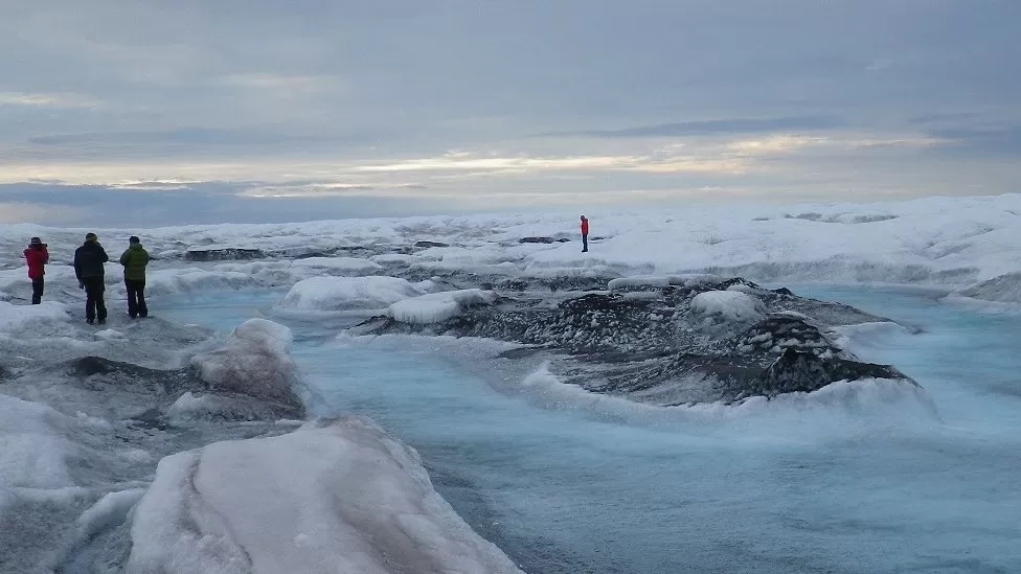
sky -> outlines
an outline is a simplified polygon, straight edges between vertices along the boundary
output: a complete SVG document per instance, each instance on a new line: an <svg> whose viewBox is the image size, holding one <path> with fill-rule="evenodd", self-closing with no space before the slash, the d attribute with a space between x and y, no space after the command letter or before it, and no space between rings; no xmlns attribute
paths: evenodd
<svg viewBox="0 0 1021 574"><path fill-rule="evenodd" d="M774 203L890 200L932 195L982 195L1021 191L1021 33L1021 2L1012 0L343 0L2 0L0 15L0 223L125 226L229 222L271 222L484 211L556 211L740 201Z"/></svg>

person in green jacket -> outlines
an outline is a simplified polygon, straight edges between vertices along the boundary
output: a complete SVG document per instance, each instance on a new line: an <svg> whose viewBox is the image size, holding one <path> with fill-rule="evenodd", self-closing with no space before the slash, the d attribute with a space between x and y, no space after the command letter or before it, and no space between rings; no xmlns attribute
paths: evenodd
<svg viewBox="0 0 1021 574"><path fill-rule="evenodd" d="M139 317L144 318L148 316L148 311L144 295L146 279L146 267L149 261L149 254L142 246L137 235L129 238L129 248L120 256L120 262L124 268L124 276L128 299L128 312L132 319Z"/></svg>

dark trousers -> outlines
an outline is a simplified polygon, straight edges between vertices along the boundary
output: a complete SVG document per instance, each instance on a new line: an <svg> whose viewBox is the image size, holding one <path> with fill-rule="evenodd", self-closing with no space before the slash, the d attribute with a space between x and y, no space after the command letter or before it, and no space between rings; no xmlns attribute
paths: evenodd
<svg viewBox="0 0 1021 574"><path fill-rule="evenodd" d="M91 322L97 318L101 323L107 319L107 310L105 305L104 296L105 288L104 279L101 275L100 277L86 277L82 279L86 292L87 297L86 306L86 315L87 321Z"/></svg>
<svg viewBox="0 0 1021 574"><path fill-rule="evenodd" d="M37 305L41 303L41 300L44 293L44 278L40 277L32 280L33 293L32 296L32 304Z"/></svg>
<svg viewBox="0 0 1021 574"><path fill-rule="evenodd" d="M125 279L128 302L128 311L131 318L141 317L143 318L147 317L148 313L147 307L144 296L145 280L135 280Z"/></svg>
<svg viewBox="0 0 1021 574"><path fill-rule="evenodd" d="M587 252L588 250L588 237L587 233L582 235L583 243L583 252Z"/></svg>

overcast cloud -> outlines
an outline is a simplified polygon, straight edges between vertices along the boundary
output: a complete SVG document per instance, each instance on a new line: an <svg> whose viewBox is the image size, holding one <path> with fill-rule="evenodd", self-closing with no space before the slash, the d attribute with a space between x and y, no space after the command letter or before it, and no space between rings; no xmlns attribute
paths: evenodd
<svg viewBox="0 0 1021 574"><path fill-rule="evenodd" d="M1011 0L423 0L4 0L0 9L0 220L81 226L274 221L504 209L510 210L714 201L872 200L938 194L983 194L1021 191L1021 67L1020 2Z"/></svg>

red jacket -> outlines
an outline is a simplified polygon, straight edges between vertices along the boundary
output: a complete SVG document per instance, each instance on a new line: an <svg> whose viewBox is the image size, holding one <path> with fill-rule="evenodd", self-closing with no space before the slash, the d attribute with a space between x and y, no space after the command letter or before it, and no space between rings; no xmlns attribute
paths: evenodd
<svg viewBox="0 0 1021 574"><path fill-rule="evenodd" d="M588 235L589 231L589 223L587 219L583 219L580 224L581 228L581 234L584 235Z"/></svg>
<svg viewBox="0 0 1021 574"><path fill-rule="evenodd" d="M48 261L49 255L46 247L42 247L38 249L29 248L24 251L24 255L28 265L28 277L33 280L42 278L45 275L44 266Z"/></svg>

